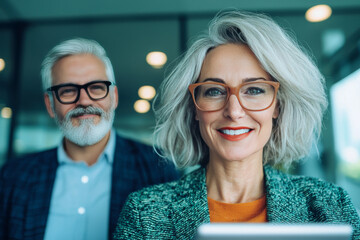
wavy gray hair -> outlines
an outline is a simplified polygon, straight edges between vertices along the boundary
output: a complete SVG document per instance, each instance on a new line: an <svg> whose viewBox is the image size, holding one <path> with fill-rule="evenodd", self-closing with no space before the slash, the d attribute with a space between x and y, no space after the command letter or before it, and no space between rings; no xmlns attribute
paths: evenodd
<svg viewBox="0 0 360 240"><path fill-rule="evenodd" d="M276 81L281 82L277 97L280 111L278 119L274 121L271 137L264 148L263 157L264 164L290 166L292 162L305 157L309 152L314 140L320 136L323 114L327 106L327 100L324 87L324 78L313 61L297 43L273 20L265 15L238 11L231 11L218 14L210 23L208 31L205 35L200 37L188 50L181 60L166 78L160 87L160 95L156 100L154 107L156 119L156 124L154 136L154 145L160 149L163 156L173 160L177 167L183 168L207 162L209 150L201 136L195 116L195 108L188 90L188 86L197 81L205 56L209 50L220 45L231 43L247 45L254 53L264 69Z"/></svg>
<svg viewBox="0 0 360 240"><path fill-rule="evenodd" d="M105 51L103 47L96 41L82 38L76 38L74 39L67 40L57 45L49 51L42 63L41 75L42 79L43 90L46 91L47 88L51 87L53 82L52 75L52 69L56 62L63 58L67 56L82 54L91 54L97 57L103 62L108 80L115 84L115 79L112 65L110 60L107 56Z"/></svg>

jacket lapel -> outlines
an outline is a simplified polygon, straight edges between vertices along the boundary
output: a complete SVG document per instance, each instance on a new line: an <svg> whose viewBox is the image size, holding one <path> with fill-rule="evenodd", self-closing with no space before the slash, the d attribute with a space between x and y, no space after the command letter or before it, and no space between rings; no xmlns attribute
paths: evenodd
<svg viewBox="0 0 360 240"><path fill-rule="evenodd" d="M267 216L269 222L296 223L304 222L308 221L307 206L305 201L301 198L297 197L298 193L298 189L293 185L288 176L268 166L264 166L265 178L266 191L267 207Z"/></svg>
<svg viewBox="0 0 360 240"><path fill-rule="evenodd" d="M128 194L135 190L137 182L136 175L136 162L134 158L134 154L132 152L132 148L126 140L116 135L116 143L114 159L112 169L112 182L110 206L109 233L109 239L112 239L112 235L115 229L121 209L127 198Z"/></svg>
<svg viewBox="0 0 360 240"><path fill-rule="evenodd" d="M205 179L205 169L201 168L191 173L183 179L180 182L176 190L177 191L178 201L173 202L171 206L173 212L172 219L173 225L175 228L175 233L176 239L191 239L195 234L198 227L203 223L208 223L210 222L207 198L207 192Z"/></svg>
<svg viewBox="0 0 360 240"><path fill-rule="evenodd" d="M27 203L24 203L27 207L24 230L24 238L28 238L30 236L40 239L44 237L45 229L50 207L51 197L57 169L58 165L57 154L57 149L54 149L42 155L40 161L37 161L38 165L33 167L36 171L30 173L32 174L29 178L29 183L31 186L31 194L29 198Z"/></svg>
<svg viewBox="0 0 360 240"><path fill-rule="evenodd" d="M175 228L175 233L176 239L191 239L196 233L197 228L203 223L209 223L210 221L207 198L207 194L205 168L201 168L189 174L181 180L176 190L177 191L178 201L174 201L171 206L173 212L172 221ZM267 206L267 216L269 222L296 223L305 222L309 221L306 202L300 197L298 197L298 190L293 184L287 175L275 170L268 166L264 166Z"/></svg>

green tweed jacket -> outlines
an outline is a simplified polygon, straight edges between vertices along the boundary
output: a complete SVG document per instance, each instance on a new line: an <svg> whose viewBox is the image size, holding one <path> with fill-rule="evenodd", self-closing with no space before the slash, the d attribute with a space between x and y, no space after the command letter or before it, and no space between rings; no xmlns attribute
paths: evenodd
<svg viewBox="0 0 360 240"><path fill-rule="evenodd" d="M200 168L182 178L178 181L152 186L130 194L127 201L122 210L114 235L114 239L193 239L197 229L201 224L210 222L207 198L205 168ZM309 177L287 175L266 165L264 169L266 186L267 218L269 222L288 223L324 222L333 223L347 223L353 226L353 240L360 240L360 219L347 193L342 189L330 183Z"/></svg>

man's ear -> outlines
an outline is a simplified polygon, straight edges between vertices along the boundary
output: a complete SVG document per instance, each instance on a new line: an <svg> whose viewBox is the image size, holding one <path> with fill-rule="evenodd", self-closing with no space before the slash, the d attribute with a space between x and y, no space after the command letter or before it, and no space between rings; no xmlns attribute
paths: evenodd
<svg viewBox="0 0 360 240"><path fill-rule="evenodd" d="M44 100L46 107L47 111L51 118L54 118L55 116L55 112L54 114L53 109L50 98L49 93L44 93Z"/></svg>
<svg viewBox="0 0 360 240"><path fill-rule="evenodd" d="M117 86L114 86L114 105L115 103L114 109L116 109L118 105L118 91Z"/></svg>

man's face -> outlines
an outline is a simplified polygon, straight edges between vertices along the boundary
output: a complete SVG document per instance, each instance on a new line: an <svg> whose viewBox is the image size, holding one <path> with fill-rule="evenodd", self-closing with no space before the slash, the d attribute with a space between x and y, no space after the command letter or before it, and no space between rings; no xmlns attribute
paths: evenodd
<svg viewBox="0 0 360 240"><path fill-rule="evenodd" d="M109 93L104 99L96 100L91 100L84 89L81 89L79 98L77 102L69 104L61 104L56 98L54 93L49 93L53 95L53 106L52 106L48 95L45 93L45 101L49 115L54 118L67 139L81 146L91 145L101 140L111 128L114 116L114 111L117 106L118 98L117 87L110 87ZM52 70L53 81L52 86L71 83L81 85L97 80L108 80L106 73L104 64L96 56L89 54L80 54L65 57L56 62Z"/></svg>

